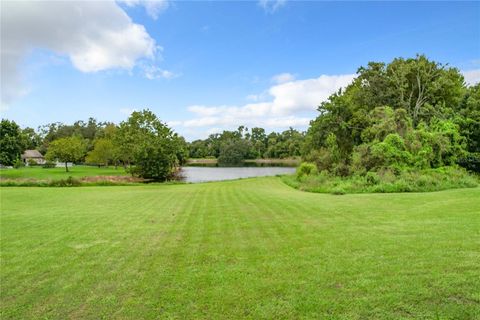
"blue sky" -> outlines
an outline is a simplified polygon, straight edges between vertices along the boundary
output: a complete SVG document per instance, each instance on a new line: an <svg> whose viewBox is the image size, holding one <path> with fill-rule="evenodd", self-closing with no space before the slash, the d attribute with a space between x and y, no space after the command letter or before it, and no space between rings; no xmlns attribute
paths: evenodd
<svg viewBox="0 0 480 320"><path fill-rule="evenodd" d="M2 116L14 120L21 125L35 127L42 124L59 121L69 123L92 116L101 121L123 121L132 110L148 108L188 139L204 138L207 134L245 124L249 127L260 125L270 130L282 130L292 126L303 130L316 114L315 107L331 93L350 81L358 67L372 61L389 61L396 57L410 57L422 52L430 58L460 68L470 83L480 80L480 2L312 2L277 1L209 2L181 2L125 0L120 2L55 2L14 4L2 5Z"/></svg>

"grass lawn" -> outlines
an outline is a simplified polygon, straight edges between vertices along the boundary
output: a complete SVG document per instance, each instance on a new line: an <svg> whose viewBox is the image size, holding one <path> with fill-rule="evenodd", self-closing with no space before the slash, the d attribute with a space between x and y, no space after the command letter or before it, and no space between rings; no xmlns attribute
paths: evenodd
<svg viewBox="0 0 480 320"><path fill-rule="evenodd" d="M69 172L66 172L64 167L55 168L29 167L25 167L18 169L0 169L0 179L29 179L48 180L65 179L71 176L75 178L79 178L91 176L113 176L128 175L122 166L117 169L113 167L78 166L73 167L69 168Z"/></svg>
<svg viewBox="0 0 480 320"><path fill-rule="evenodd" d="M233 181L188 185L58 188L1 188L1 319L8 319L262 319L480 319L480 188L451 190L432 193L330 195L301 192L287 186L277 176Z"/></svg>

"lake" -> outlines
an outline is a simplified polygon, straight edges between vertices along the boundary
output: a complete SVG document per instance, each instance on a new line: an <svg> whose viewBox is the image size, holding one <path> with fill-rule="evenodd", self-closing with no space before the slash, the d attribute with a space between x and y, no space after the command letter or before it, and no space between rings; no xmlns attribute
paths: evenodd
<svg viewBox="0 0 480 320"><path fill-rule="evenodd" d="M296 168L294 167L282 167L278 166L270 167L261 166L257 167L213 167L191 166L182 167L181 175L183 181L193 183L213 181L230 180L234 179L267 176L273 176L281 174L291 174L295 172Z"/></svg>

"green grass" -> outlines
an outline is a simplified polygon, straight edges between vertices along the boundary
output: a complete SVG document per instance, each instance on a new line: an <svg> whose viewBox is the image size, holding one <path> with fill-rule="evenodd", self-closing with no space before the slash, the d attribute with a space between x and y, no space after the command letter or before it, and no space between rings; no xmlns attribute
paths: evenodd
<svg viewBox="0 0 480 320"><path fill-rule="evenodd" d="M461 189L430 193L332 195L301 192L287 186L277 176L233 181L186 185L61 188L1 188L1 319L10 319L333 319L480 319L480 188Z"/></svg>
<svg viewBox="0 0 480 320"><path fill-rule="evenodd" d="M64 167L58 168L44 168L36 166L37 167L25 167L17 169L0 169L0 179L26 179L49 180L67 179L70 175L75 178L79 178L91 176L115 176L128 175L122 166L117 169L110 167L80 166L76 166L69 168L69 172L66 172Z"/></svg>

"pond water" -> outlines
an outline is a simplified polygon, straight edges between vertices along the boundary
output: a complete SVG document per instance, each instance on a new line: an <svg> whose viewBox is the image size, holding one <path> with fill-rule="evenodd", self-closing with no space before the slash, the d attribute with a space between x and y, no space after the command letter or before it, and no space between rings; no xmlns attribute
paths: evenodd
<svg viewBox="0 0 480 320"><path fill-rule="evenodd" d="M209 167L187 166L182 168L181 175L183 181L192 183L214 181L228 180L253 177L266 176L274 176L280 174L290 174L294 173L296 168L292 167L219 167Z"/></svg>

